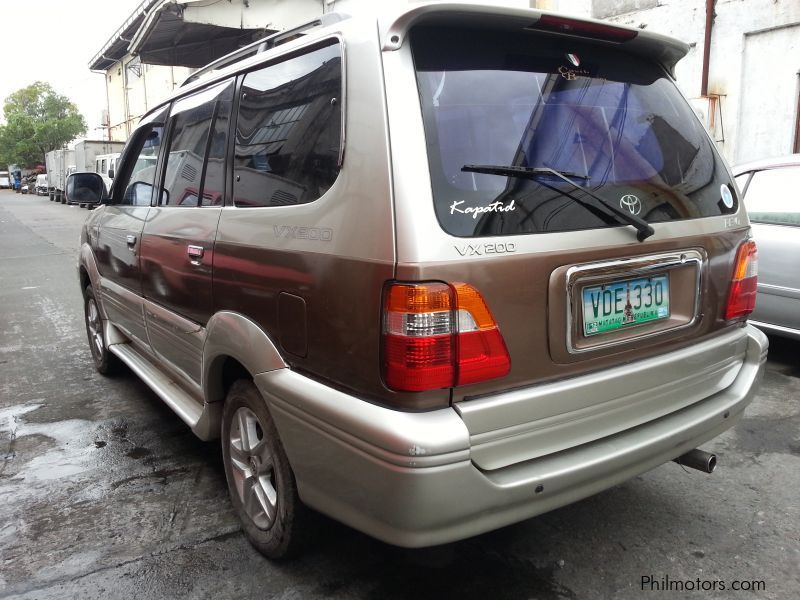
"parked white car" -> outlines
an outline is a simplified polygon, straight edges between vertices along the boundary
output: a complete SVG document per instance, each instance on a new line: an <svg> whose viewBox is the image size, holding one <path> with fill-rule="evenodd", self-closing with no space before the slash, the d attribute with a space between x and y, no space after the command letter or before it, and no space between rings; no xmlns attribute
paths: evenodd
<svg viewBox="0 0 800 600"><path fill-rule="evenodd" d="M756 307L749 320L754 325L771 334L800 340L800 272L797 265L797 259L800 254L800 206L797 200L796 191L800 185L800 153L748 163L734 167L735 179L744 197L744 203L748 212L754 237L758 245L758 260L759 264Z"/></svg>

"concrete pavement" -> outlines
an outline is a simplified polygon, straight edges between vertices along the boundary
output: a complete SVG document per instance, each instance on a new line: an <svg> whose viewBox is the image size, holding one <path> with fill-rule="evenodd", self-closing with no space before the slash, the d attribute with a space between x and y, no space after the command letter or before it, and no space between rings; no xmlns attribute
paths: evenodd
<svg viewBox="0 0 800 600"><path fill-rule="evenodd" d="M709 477L671 463L585 501L502 530L443 547L414 551L392 548L335 523L322 519L315 545L294 562L270 563L251 549L241 533L228 499L218 445L199 442L179 419L130 372L110 379L94 372L86 339L75 262L79 229L87 211L50 202L47 198L0 192L0 598L438 598L635 598L648 597L791 598L800 590L800 365L797 344L773 339L768 370L759 395L738 427L704 447L719 454L718 470ZM658 592L651 584L674 582L716 582L717 591ZM731 586L735 580L749 581L756 591L719 590L719 582Z"/></svg>

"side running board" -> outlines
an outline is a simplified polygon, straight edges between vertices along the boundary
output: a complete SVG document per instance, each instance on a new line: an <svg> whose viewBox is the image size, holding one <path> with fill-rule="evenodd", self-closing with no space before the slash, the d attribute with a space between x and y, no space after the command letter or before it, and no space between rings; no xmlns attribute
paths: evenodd
<svg viewBox="0 0 800 600"><path fill-rule="evenodd" d="M194 432L199 434L197 430L204 413L203 406L177 384L154 366L128 343L117 343L108 346L108 350L118 357L158 395Z"/></svg>

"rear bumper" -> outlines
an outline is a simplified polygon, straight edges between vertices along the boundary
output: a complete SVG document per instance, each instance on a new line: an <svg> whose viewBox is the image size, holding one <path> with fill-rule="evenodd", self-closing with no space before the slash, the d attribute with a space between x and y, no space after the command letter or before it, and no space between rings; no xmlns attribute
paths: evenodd
<svg viewBox="0 0 800 600"><path fill-rule="evenodd" d="M670 460L722 433L737 421L753 397L764 368L768 343L762 332L748 325L733 334L744 350L740 368L728 386L681 409L612 435L553 453L491 469L480 469L473 460L474 442L462 417L452 408L424 413L404 413L369 404L285 369L264 373L256 377L257 385L267 399L296 476L301 498L309 505L361 531L392 544L409 547L435 545L461 539L517 522L587 497ZM659 357L662 363L685 361L681 351ZM731 333L720 337L719 344L731 344ZM586 385L580 376L570 382L576 386Z"/></svg>

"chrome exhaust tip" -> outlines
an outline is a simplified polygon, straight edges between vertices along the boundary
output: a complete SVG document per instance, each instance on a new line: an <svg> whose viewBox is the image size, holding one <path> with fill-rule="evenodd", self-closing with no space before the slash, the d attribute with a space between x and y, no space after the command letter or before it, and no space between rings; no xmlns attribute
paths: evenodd
<svg viewBox="0 0 800 600"><path fill-rule="evenodd" d="M691 468L698 470L705 473L712 473L715 469L717 462L717 458L715 454L706 452L699 449L694 449L674 459L673 462Z"/></svg>

